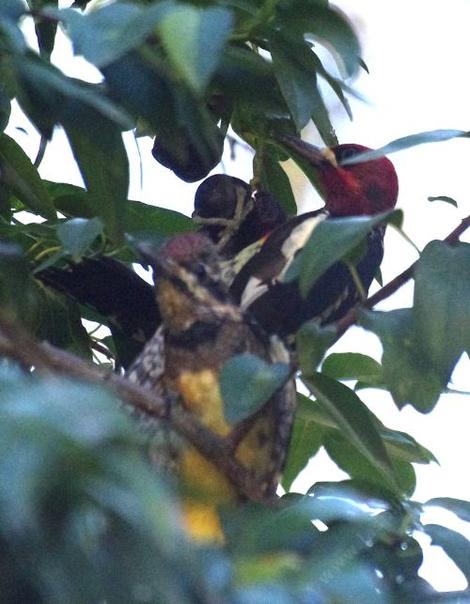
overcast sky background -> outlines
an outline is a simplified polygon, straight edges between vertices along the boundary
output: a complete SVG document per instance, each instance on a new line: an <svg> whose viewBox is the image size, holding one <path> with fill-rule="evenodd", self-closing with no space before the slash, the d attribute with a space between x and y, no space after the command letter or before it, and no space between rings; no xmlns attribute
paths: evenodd
<svg viewBox="0 0 470 604"><path fill-rule="evenodd" d="M371 73L363 72L353 86L369 101L365 103L351 99L355 121L351 123L334 97L328 97L339 142L356 142L372 147L381 146L391 140L417 132L442 128L470 129L470 83L467 76L470 53L470 1L454 0L449 4L438 0L396 0L390 2L371 0L339 0L335 3L354 21L363 44L363 57ZM470 189L469 178L470 140L456 140L443 143L420 146L391 156L401 181L398 205L406 211L404 229L420 249L431 239L445 237L470 211ZM470 500L469 462L470 458L470 396L444 395L432 414L422 415L408 407L399 412L386 394L372 390L360 393L362 398L388 427L407 431L435 454L440 463L416 467L418 484L414 499L423 502L432 497L449 496ZM125 137L131 160L131 198L191 213L195 186L180 182L171 172L158 166L151 156L151 140L146 138L139 141L142 170L135 140L130 134ZM81 184L81 179L62 132L58 131L47 151L40 170L44 178ZM463 576L438 547L426 548L425 561L421 574L438 589L462 589L467 586ZM417 257L414 248L390 229L386 239L386 254L382 269L385 283L410 265ZM73 58L67 45L62 40L54 54L54 62L67 74L99 82L100 74L80 58ZM336 346L337 351L359 351L380 359L381 347L373 334L354 328ZM327 458L326 454L319 454L294 486L305 489L317 480L332 480L344 476ZM33 158L37 152L38 135L17 111L13 115L9 131ZM251 159L248 153L238 152L235 163L225 154L224 168L229 174L249 180L251 176ZM302 211L312 209L321 203L308 184L294 176L296 193L302 198ZM470 391L470 361L464 357L453 375L453 388ZM403 307L411 304L412 288L410 284L379 307L383 309ZM428 519L462 530L470 537L469 526L449 514L435 514ZM440 202L428 203L427 196L448 195L457 200L459 209ZM313 131L304 133L312 142L321 143ZM470 242L468 233L463 239Z"/></svg>

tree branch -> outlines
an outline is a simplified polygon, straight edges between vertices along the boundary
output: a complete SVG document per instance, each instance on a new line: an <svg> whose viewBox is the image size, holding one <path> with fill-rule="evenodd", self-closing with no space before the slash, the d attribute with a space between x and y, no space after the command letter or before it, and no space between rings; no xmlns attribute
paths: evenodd
<svg viewBox="0 0 470 604"><path fill-rule="evenodd" d="M58 374L96 384L106 383L120 399L145 416L168 423L173 430L182 436L198 450L203 456L214 464L231 482L239 493L254 501L266 501L266 498L247 470L234 459L231 443L208 429L191 414L176 403L173 407L169 418L166 402L153 395L148 391L132 383L124 377L90 364L75 355L59 349L47 343L39 343L22 327L8 319L4 314L0 312L0 354L15 360L26 368L34 367L36 371L46 374Z"/></svg>
<svg viewBox="0 0 470 604"><path fill-rule="evenodd" d="M380 302L388 298L412 278L414 272L419 261L416 261L404 271L366 300L353 308L343 317L336 323L337 339L342 336L349 327L356 323L359 310L364 309L370 309ZM460 223L443 241L452 245L457 243L460 237L470 226L470 215L465 218Z"/></svg>

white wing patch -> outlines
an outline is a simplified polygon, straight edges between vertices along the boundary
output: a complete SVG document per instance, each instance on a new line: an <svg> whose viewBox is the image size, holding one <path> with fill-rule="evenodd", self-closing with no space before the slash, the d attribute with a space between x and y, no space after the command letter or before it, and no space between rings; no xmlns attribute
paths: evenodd
<svg viewBox="0 0 470 604"><path fill-rule="evenodd" d="M284 242L281 248L281 252L286 259L286 264L279 275L277 280L282 281L282 278L286 273L293 261L296 255L305 245L316 227L327 217L326 213L322 213L318 215L303 221L292 230L288 238Z"/></svg>
<svg viewBox="0 0 470 604"><path fill-rule="evenodd" d="M249 278L249 279L243 291L242 298L241 296L240 306L242 310L246 309L257 299L268 290L268 285L265 281L253 276Z"/></svg>
<svg viewBox="0 0 470 604"><path fill-rule="evenodd" d="M314 230L327 216L324 212L309 219L305 220L295 227L283 243L280 251L286 262L281 270L269 283L255 276L251 276L248 280L242 294L240 305L243 310L248 308L260 297L267 291L271 285L277 282L282 282L283 278L293 261L296 255L305 245Z"/></svg>

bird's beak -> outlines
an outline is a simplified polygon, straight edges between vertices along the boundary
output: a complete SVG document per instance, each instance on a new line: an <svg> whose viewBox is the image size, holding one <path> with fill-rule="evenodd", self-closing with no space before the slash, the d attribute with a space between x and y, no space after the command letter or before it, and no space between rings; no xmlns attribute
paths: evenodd
<svg viewBox="0 0 470 604"><path fill-rule="evenodd" d="M297 137L290 135L277 135L276 140L280 142L284 147L291 151L302 159L306 160L311 165L318 168L325 167L325 164L329 164L336 168L337 166L335 155L331 149L321 149Z"/></svg>
<svg viewBox="0 0 470 604"><path fill-rule="evenodd" d="M158 274L171 272L171 263L166 260L164 256L160 254L160 246L155 244L154 242L146 241L139 241L135 247L143 261L150 265Z"/></svg>

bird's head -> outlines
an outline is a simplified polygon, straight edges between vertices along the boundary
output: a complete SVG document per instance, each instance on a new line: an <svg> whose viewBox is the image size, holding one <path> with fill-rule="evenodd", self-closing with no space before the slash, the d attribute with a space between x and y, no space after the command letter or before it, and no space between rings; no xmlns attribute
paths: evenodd
<svg viewBox="0 0 470 604"><path fill-rule="evenodd" d="M156 296L164 325L171 331L183 331L199 321L213 321L218 320L232 312L227 289L223 281L219 254L213 242L201 233L185 233L170 238L157 250L152 246L145 243L139 244L138 248L141 255L154 269Z"/></svg>
<svg viewBox="0 0 470 604"><path fill-rule="evenodd" d="M200 226L200 230L216 243L220 252L224 255L230 257L269 233L286 220L286 215L278 201L266 191L259 190L253 190L249 184L237 178L221 174L211 176L200 184L195 194L193 218Z"/></svg>
<svg viewBox="0 0 470 604"><path fill-rule="evenodd" d="M279 139L281 143L316 169L325 201L325 207L332 216L374 215L393 208L396 204L398 196L398 178L394 167L391 161L384 157L378 159L343 165L344 160L371 150L367 147L357 144L341 144L330 149L322 150L300 139L289 136L284 136Z"/></svg>

